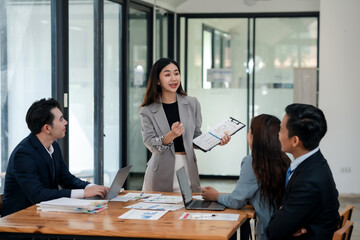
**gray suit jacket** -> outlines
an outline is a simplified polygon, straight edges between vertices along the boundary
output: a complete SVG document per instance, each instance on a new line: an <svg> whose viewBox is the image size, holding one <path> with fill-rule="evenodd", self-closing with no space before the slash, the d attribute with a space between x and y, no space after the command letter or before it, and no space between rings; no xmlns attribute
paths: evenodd
<svg viewBox="0 0 360 240"><path fill-rule="evenodd" d="M221 194L218 199L218 202L230 208L239 209L243 207L249 202L255 209L257 222L256 223L255 235L257 240L266 240L267 238L265 234L265 231L270 219L271 215L275 210L270 211L267 202L261 202L259 186L252 166L252 158L250 154L242 160L241 165L241 169L239 179L237 183L236 187L231 194Z"/></svg>
<svg viewBox="0 0 360 240"><path fill-rule="evenodd" d="M148 161L144 179L149 187L151 189L143 189L143 191L159 191L172 192L175 162L175 150L172 143L166 146L162 144L163 137L171 130L169 125L163 108L162 103L153 103L140 109L140 114L142 122L142 136L144 144L152 153L150 160ZM192 141L195 137L201 135L201 127L202 121L200 103L195 97L185 96L177 94L177 98L180 120L184 128L183 139L184 146L188 161L189 175L191 182L192 192L200 192L200 182L196 158Z"/></svg>

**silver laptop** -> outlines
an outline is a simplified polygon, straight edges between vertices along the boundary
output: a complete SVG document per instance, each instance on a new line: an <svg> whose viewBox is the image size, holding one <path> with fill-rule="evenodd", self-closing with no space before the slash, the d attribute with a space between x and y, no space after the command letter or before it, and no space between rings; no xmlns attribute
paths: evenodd
<svg viewBox="0 0 360 240"><path fill-rule="evenodd" d="M110 200L116 197L120 192L130 171L130 169L132 166L133 165L129 165L129 166L119 169L115 177L105 198L106 200ZM103 199L99 196L94 196L96 197L86 198L91 200L94 199L94 200L98 200Z"/></svg>
<svg viewBox="0 0 360 240"><path fill-rule="evenodd" d="M184 167L183 167L176 171L176 172L178 180L181 193L185 207L185 209L190 210L223 210L227 207L217 202L213 201L200 200L196 200L192 198L192 193L191 188L189 184L187 175Z"/></svg>

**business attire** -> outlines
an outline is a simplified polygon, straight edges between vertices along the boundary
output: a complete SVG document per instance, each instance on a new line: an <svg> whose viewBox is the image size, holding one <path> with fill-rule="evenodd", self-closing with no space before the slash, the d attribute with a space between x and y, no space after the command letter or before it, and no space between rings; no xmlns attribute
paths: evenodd
<svg viewBox="0 0 360 240"><path fill-rule="evenodd" d="M36 135L30 133L27 137L20 142L13 151L9 160L5 178L4 198L1 215L2 217L28 207L39 202L58 198L71 196L71 189L83 189L90 183L81 180L72 175L65 164L57 141L52 144L54 151L51 157L49 153L39 140ZM62 189L58 189L60 185Z"/></svg>
<svg viewBox="0 0 360 240"><path fill-rule="evenodd" d="M326 160L318 148L316 149L307 157L295 168L285 189L282 207L272 216L267 229L267 235L269 240L294 239L302 239L331 240L334 232L337 228L339 221L339 217L338 208L339 210L338 193L330 168ZM301 228L305 228L307 233L298 237L292 237L293 234Z"/></svg>
<svg viewBox="0 0 360 240"><path fill-rule="evenodd" d="M160 103L155 102L149 105L140 108L140 114L142 122L142 136L145 146L151 151L152 155L147 164L147 168L145 173L144 180L143 191L154 191L173 192L173 182L175 171L175 151L174 144L163 145L162 141L165 135L170 132L171 128L168 121L160 98ZM192 141L196 137L201 135L201 127L202 121L200 104L195 97L185 96L177 94L177 101L180 120L184 129L182 136L184 148L187 158L187 164L186 164L191 184L192 192L200 192L200 182L196 158Z"/></svg>
<svg viewBox="0 0 360 240"><path fill-rule="evenodd" d="M220 194L218 198L218 202L230 208L236 209L240 209L249 203L254 207L256 214L256 223L255 234L257 240L266 240L265 230L270 219L271 215L274 211L269 209L269 205L265 202L261 202L260 197L260 191L254 171L252 165L252 158L250 154L242 160L241 164L241 168L240 175L236 187L231 194Z"/></svg>

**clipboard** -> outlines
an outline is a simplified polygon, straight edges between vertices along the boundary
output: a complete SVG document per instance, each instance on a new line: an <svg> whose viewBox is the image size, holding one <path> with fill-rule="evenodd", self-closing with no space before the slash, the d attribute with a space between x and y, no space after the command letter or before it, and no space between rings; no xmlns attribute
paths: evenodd
<svg viewBox="0 0 360 240"><path fill-rule="evenodd" d="M246 126L246 125L234 118L230 117L227 119L217 124L213 127L207 132L197 137L197 138L193 139L193 144L198 148L205 152L209 151L213 148L219 144L222 137L225 136L225 132L228 132L231 137L233 135L237 132Z"/></svg>

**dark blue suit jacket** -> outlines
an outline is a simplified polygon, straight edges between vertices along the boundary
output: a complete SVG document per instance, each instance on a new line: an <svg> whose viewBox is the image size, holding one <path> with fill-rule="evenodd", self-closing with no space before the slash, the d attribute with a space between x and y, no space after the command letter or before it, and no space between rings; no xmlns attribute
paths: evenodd
<svg viewBox="0 0 360 240"><path fill-rule="evenodd" d="M70 197L71 193L71 189L84 189L89 182L83 181L77 178L69 172L67 167L64 162L59 146L56 141L52 144L54 149L53 157L54 162L45 148L39 140L34 134L30 134L19 143L12 153L9 160L5 178L4 198L1 215L2 217L28 207L39 202L64 197ZM63 188L59 191L59 185ZM55 163L55 172L54 170Z"/></svg>
<svg viewBox="0 0 360 240"><path fill-rule="evenodd" d="M277 211L272 217L267 228L267 235L269 240L296 239L304 239L331 240L334 232L336 229L339 221L339 217L338 208L339 210L338 193L333 178L332 173L326 160L319 150L301 163L295 170L289 181L284 194L282 208ZM305 227L308 232L300 237L292 237L292 234L302 227Z"/></svg>

